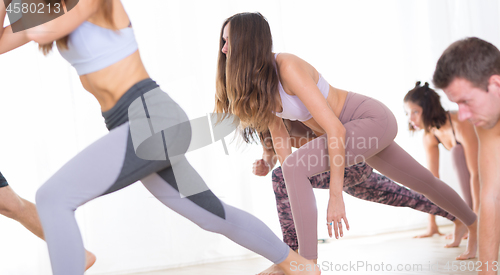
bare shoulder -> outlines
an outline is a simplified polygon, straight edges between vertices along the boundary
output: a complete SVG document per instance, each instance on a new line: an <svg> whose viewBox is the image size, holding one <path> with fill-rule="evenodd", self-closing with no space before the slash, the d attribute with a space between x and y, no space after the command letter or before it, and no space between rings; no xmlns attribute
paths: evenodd
<svg viewBox="0 0 500 275"><path fill-rule="evenodd" d="M287 53L279 53L277 57L276 56L276 61L278 65L281 70L292 69L298 67L308 67L306 66L312 67L311 65L304 60L297 56L293 54Z"/></svg>
<svg viewBox="0 0 500 275"><path fill-rule="evenodd" d="M305 77L309 79L317 79L318 73L314 67L304 60L297 56L289 53L281 53L277 56L276 60L279 71L280 78L285 87L288 81L294 81Z"/></svg>
<svg viewBox="0 0 500 275"><path fill-rule="evenodd" d="M423 138L422 137L424 147L427 147L425 148L436 146L436 148L439 144L439 143L436 137L430 132L426 133L424 133Z"/></svg>
<svg viewBox="0 0 500 275"><path fill-rule="evenodd" d="M499 143L500 141L500 122L497 122L497 123L494 127L489 129L485 129L481 127L475 127L476 132L478 137L481 142L488 142L488 143L492 142Z"/></svg>

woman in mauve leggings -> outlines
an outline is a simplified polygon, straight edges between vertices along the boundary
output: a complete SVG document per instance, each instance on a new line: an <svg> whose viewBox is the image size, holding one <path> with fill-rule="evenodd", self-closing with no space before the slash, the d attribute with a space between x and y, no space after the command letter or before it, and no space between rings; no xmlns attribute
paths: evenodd
<svg viewBox="0 0 500 275"><path fill-rule="evenodd" d="M386 106L375 100L362 95L349 92L346 99L339 117L346 130L345 158L346 166L356 164L358 159L364 160L369 165L393 180L401 183L415 191L423 194L438 205L460 219L468 226L475 224L476 216L456 192L443 182L436 178L393 141L397 131L397 125L394 116ZM282 166L284 177L289 195L298 236L299 246L304 257L312 259L317 258L317 217L309 213L316 213L316 209L314 196L309 178L314 175L329 170L329 161L323 161L328 154L325 134L309 142L290 155L285 161ZM475 255L475 251L468 250L460 257L469 258ZM302 162L301 158L315 156L319 161ZM462 236L463 229L455 235ZM293 207L295 203L298 207Z"/></svg>
<svg viewBox="0 0 500 275"><path fill-rule="evenodd" d="M364 162L345 168L344 175L344 186L343 191L356 198L397 207L407 207L433 215L439 215L452 221L456 221L456 218L433 203L423 195L397 184L385 176L374 172L372 168ZM287 244L294 250L298 250L298 244L293 215L291 211L290 203L281 167L278 167L272 171L272 182L276 200L278 215L283 236L283 241ZM253 173L259 176L266 176L275 164L277 160L269 132L259 134L264 151L262 159L256 161L253 166ZM294 147L299 147L309 141L316 137L314 133L302 123L295 121L285 120L284 122L291 137ZM310 177L310 181L313 188L324 189L328 189L330 180L330 171L328 171ZM271 274L278 269L275 264L265 271Z"/></svg>
<svg viewBox="0 0 500 275"><path fill-rule="evenodd" d="M216 111L237 115L243 125L261 133L269 128L277 155L281 163L297 233L300 254L306 258L317 260L317 212L315 199L309 177L331 170L327 216L327 226L330 236L334 230L336 237L343 235L343 223L349 229L342 193L344 181L344 168L364 161L369 165L388 177L422 194L463 222L456 225L456 236L469 229L468 248L458 259L475 258L477 247L477 228L476 215L454 190L434 176L394 142L397 131L396 119L389 109L377 100L358 94L332 87L315 68L295 55L273 53L271 31L266 19L259 13L242 13L231 16L223 23L220 38L220 48L217 78ZM281 118L301 121L315 132L319 137L307 143L292 153L290 137Z"/></svg>

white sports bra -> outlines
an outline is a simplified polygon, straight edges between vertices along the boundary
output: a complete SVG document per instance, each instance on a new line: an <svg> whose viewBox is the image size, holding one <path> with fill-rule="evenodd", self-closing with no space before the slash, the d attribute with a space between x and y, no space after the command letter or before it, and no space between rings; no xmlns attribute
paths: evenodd
<svg viewBox="0 0 500 275"><path fill-rule="evenodd" d="M279 91L281 99L282 107L282 112L276 112L275 114L280 117L286 119L293 120L306 121L312 118L312 115L306 107L297 96L287 94L284 90L280 81L279 83ZM326 99L329 93L330 86L328 82L319 74L319 78L317 84L317 86L325 98ZM276 53L275 58L277 57L278 53Z"/></svg>

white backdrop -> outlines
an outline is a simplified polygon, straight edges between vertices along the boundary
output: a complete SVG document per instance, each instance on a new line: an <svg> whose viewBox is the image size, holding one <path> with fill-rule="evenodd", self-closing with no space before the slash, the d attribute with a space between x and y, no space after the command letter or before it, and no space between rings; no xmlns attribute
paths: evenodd
<svg viewBox="0 0 500 275"><path fill-rule="evenodd" d="M367 95L381 100L394 112L398 120L399 132L396 141L425 166L420 134L410 137L402 105L402 98L417 80L430 81L436 61L444 49L455 40L468 36L477 36L500 46L500 1L449 0L445 1L417 0L367 1L227 0L145 0L141 1L123 0L133 24L143 60L152 78L182 106L192 119L213 111L216 62L220 28L224 19L237 12L258 11L268 18L274 37L274 51L294 53L315 66L333 86ZM56 52L47 57L38 52L35 44L31 43L0 57L0 169L18 194L32 202L37 188L74 155L107 132L96 100L81 87L75 72ZM118 192L95 200L77 210L77 216L87 248L97 254L98 261L88 274L118 274L250 257L255 255L221 236L204 231L160 204L138 183ZM281 236L270 177L258 178L251 173L252 162L261 156L259 145L239 146L234 142L229 145L230 155L225 155L220 142L188 154L188 158L218 196L227 203L246 210L266 222L277 235ZM17 223L2 216L0 220L0 274L19 275L40 275L51 274L45 244ZM427 219L426 214L406 209L394 208L361 201L345 195L346 209L352 230L346 236L357 236L424 227ZM441 174L443 179L455 188L457 184L449 163L449 155L441 149ZM324 225L327 191L318 191L320 237L327 237ZM450 109L457 108L444 97L442 102ZM439 218L438 223L446 223L445 219Z"/></svg>

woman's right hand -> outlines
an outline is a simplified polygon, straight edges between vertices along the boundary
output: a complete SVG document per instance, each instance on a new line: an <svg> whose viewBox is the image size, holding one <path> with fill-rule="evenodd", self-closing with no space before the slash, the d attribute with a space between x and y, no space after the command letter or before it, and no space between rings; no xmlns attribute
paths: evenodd
<svg viewBox="0 0 500 275"><path fill-rule="evenodd" d="M253 163L253 167L252 171L255 175L260 176L266 176L269 172L271 169L271 165L264 160L265 159L259 159L261 160L257 160Z"/></svg>

